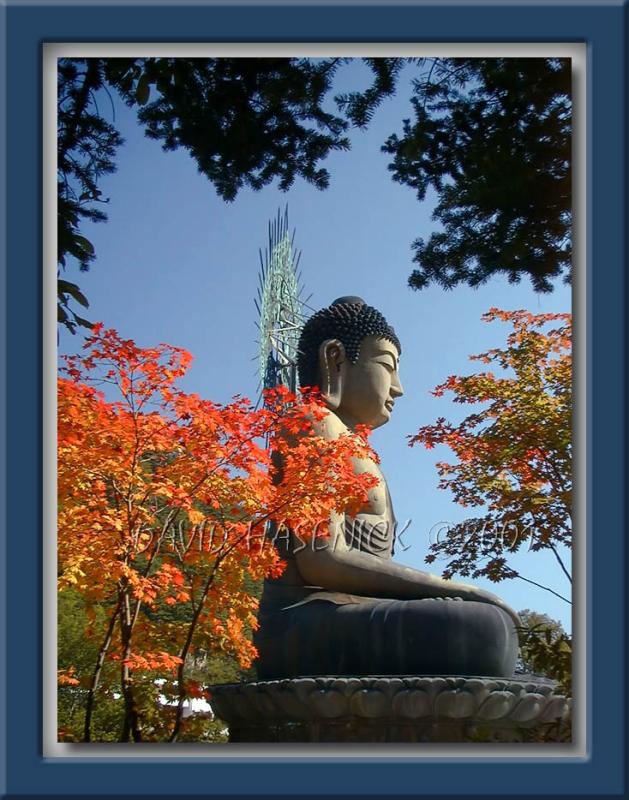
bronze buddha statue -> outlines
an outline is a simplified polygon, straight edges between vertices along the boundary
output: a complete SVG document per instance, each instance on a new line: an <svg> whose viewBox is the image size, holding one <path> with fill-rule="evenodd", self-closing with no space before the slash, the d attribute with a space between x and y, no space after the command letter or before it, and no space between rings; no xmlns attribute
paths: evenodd
<svg viewBox="0 0 629 800"><path fill-rule="evenodd" d="M395 519L386 480L374 460L356 460L355 471L367 471L378 477L378 484L371 488L367 505L357 515L335 514L331 520L329 539L315 546L295 547L290 538L276 543L287 566L280 578L265 580L254 641L258 649L257 672L260 680L319 675L476 675L508 677L513 674L517 652L517 614L496 596L476 587L447 580L394 562ZM403 393L399 375L401 344L381 313L357 297L343 297L313 315L306 323L300 337L298 367L301 386L318 386L328 409L316 432L332 439L361 424L376 428L388 422L395 402Z"/></svg>

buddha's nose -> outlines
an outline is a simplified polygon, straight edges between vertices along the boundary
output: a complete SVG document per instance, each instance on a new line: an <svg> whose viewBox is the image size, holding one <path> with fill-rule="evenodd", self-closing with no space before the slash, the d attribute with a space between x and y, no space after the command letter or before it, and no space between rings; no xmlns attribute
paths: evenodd
<svg viewBox="0 0 629 800"><path fill-rule="evenodd" d="M397 376L396 376L392 382L390 390L390 393L393 398L397 398L403 396L404 392L401 382Z"/></svg>

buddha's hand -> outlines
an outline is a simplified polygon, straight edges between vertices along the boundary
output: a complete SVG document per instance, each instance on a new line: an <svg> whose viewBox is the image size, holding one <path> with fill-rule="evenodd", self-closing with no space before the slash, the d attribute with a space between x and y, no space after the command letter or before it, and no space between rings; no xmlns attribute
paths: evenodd
<svg viewBox="0 0 629 800"><path fill-rule="evenodd" d="M452 596L467 601L484 602L499 607L510 616L517 628L521 627L522 623L517 613L504 601L496 595L473 585L453 583L451 586Z"/></svg>

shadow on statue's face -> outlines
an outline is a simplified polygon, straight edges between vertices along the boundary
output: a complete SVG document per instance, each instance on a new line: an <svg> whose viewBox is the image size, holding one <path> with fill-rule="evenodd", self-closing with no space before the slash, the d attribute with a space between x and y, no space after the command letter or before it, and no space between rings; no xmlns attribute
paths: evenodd
<svg viewBox="0 0 629 800"><path fill-rule="evenodd" d="M348 424L352 425L358 423L368 425L373 428L379 427L389 421L395 400L404 393L398 374L399 364L399 354L395 345L385 338L378 336L367 336L361 343L357 361L354 365L346 358L343 364L343 377L340 401L336 414Z"/></svg>

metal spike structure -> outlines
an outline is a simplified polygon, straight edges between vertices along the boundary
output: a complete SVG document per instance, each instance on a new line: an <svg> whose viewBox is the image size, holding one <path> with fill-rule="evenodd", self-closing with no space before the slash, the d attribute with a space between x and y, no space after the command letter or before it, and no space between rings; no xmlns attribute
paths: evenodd
<svg viewBox="0 0 629 800"><path fill-rule="evenodd" d="M282 384L295 393L298 387L297 368L297 359L299 335L304 322L303 302L301 298L303 290L298 281L297 266L302 253L293 251L295 231L290 236L288 222L288 205L283 214L278 210L277 218L269 222L269 241L264 253L260 250L260 261L261 265L257 298L254 302L259 314L259 370L260 388L272 388Z"/></svg>

